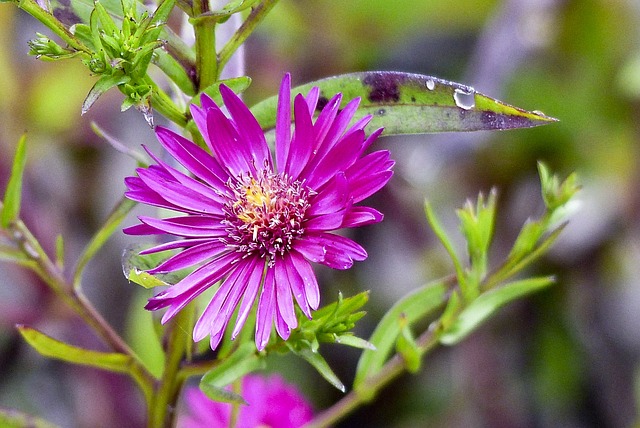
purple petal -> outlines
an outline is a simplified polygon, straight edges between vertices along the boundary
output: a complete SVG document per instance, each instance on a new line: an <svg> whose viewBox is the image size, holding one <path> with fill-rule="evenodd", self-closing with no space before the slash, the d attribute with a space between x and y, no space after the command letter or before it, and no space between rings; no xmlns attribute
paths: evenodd
<svg viewBox="0 0 640 428"><path fill-rule="evenodd" d="M291 328L289 326L286 322L282 314L281 314L279 306L276 306L275 321L276 330L278 334L283 340L287 340L289 337L291 332Z"/></svg>
<svg viewBox="0 0 640 428"><path fill-rule="evenodd" d="M217 290L194 327L193 336L194 341L199 341L208 335L213 336L220 332L224 332L234 310L237 305L244 290L247 284L244 280L246 271L251 262L240 262L235 270L225 279L218 290Z"/></svg>
<svg viewBox="0 0 640 428"><path fill-rule="evenodd" d="M154 229L163 231L163 232L178 236L198 238L203 237L220 237L225 236L227 232L225 231L224 226L220 223L220 219L208 216L193 216L188 216L159 219L144 216L140 216L139 220Z"/></svg>
<svg viewBox="0 0 640 428"><path fill-rule="evenodd" d="M220 166L215 158L194 143L170 130L160 127L156 127L156 134L159 140L171 155L177 160L188 170L205 182L216 188L223 187L228 178L227 172Z"/></svg>
<svg viewBox="0 0 640 428"><path fill-rule="evenodd" d="M315 141L314 150L317 150L328 133L339 110L339 108L342 98L342 94L338 93L328 102L319 115L314 125L314 130L316 142Z"/></svg>
<svg viewBox="0 0 640 428"><path fill-rule="evenodd" d="M319 96L320 92L319 87L312 87L312 88L305 99L306 103L308 107L309 115L313 117L319 98Z"/></svg>
<svg viewBox="0 0 640 428"><path fill-rule="evenodd" d="M211 242L211 238L200 238L198 239L184 239L165 243L140 251L139 255L143 255L150 254L170 250L180 248L186 248L205 243Z"/></svg>
<svg viewBox="0 0 640 428"><path fill-rule="evenodd" d="M276 160L278 171L283 171L287 160L291 141L291 78L289 73L285 73L280 86L276 116L276 144Z"/></svg>
<svg viewBox="0 0 640 428"><path fill-rule="evenodd" d="M292 251L289 253L291 262L289 266L294 268L297 272L304 285L304 294L308 304L314 310L318 308L320 300L319 286L314 272L309 262L301 254L296 251ZM308 313L307 316L311 317Z"/></svg>
<svg viewBox="0 0 640 428"><path fill-rule="evenodd" d="M373 208L357 206L358 207L352 207L346 215L343 222L341 226L342 228L351 227L358 227L371 224L377 223L383 220L383 214Z"/></svg>
<svg viewBox="0 0 640 428"><path fill-rule="evenodd" d="M269 340L276 310L276 293L274 279L274 268L268 268L266 274L262 291L259 300L256 318L256 328L255 341L257 349L261 351L265 348Z"/></svg>
<svg viewBox="0 0 640 428"><path fill-rule="evenodd" d="M296 179L309 160L313 149L314 141L314 136L311 116L308 111L304 98L300 94L294 99L295 129L293 139L290 146L288 157L286 161L284 172L288 174L292 179Z"/></svg>
<svg viewBox="0 0 640 428"><path fill-rule="evenodd" d="M296 240L294 248L306 258L312 261L323 264L335 269L347 269L351 267L354 261L361 261L367 258L367 252L358 244L352 240L341 236L328 233L318 233L316 234L308 234Z"/></svg>
<svg viewBox="0 0 640 428"><path fill-rule="evenodd" d="M210 110L207 115L207 122L209 137L213 151L224 167L229 171L230 175L236 177L256 172L252 157L249 148L240 143L238 133L227 117L219 110Z"/></svg>
<svg viewBox="0 0 640 428"><path fill-rule="evenodd" d="M247 287L244 293L244 296L239 308L235 326L231 336L232 340L235 339L240 332L254 304L257 293L260 287L265 263L263 259L255 257L251 268L248 274Z"/></svg>
<svg viewBox="0 0 640 428"><path fill-rule="evenodd" d="M264 167L265 163L272 168L271 155L261 127L251 112L238 96L230 89L224 85L220 85L220 91L224 102L236 125L236 128L243 143L249 150L255 162L256 168L260 169Z"/></svg>
<svg viewBox="0 0 640 428"><path fill-rule="evenodd" d="M278 312L286 324L292 329L297 327L297 320L294 308L291 288L284 260L277 260L275 267L275 274L276 296Z"/></svg>
<svg viewBox="0 0 640 428"><path fill-rule="evenodd" d="M358 130L338 142L334 148L319 162L315 169L306 172L306 176L300 176L307 179L307 185L313 189L318 189L339 171L343 171L353 164L361 153L364 140L364 131Z"/></svg>
<svg viewBox="0 0 640 428"><path fill-rule="evenodd" d="M311 320L311 310L307 300L305 288L305 283L298 272L292 259L290 253L283 257L282 262L285 266L292 292L298 305L304 314ZM302 256L298 255L305 263L308 263Z"/></svg>
<svg viewBox="0 0 640 428"><path fill-rule="evenodd" d="M335 230L341 227L344 221L346 213L351 206L351 202L336 212L316 216L305 221L303 226L306 232L327 231Z"/></svg>
<svg viewBox="0 0 640 428"><path fill-rule="evenodd" d="M332 213L344 208L348 202L349 196L348 182L344 173L338 173L334 178L330 180L324 188L317 195L313 197L310 208L307 210L306 214L311 217L328 213Z"/></svg>
<svg viewBox="0 0 640 428"><path fill-rule="evenodd" d="M217 256L226 249L226 244L219 241L213 241L209 240L208 242L194 246L184 250L177 254L169 258L156 267L147 271L149 274L163 273L175 271L198 264L206 260Z"/></svg>
<svg viewBox="0 0 640 428"><path fill-rule="evenodd" d="M237 258L237 254L233 253L227 253L199 268L178 283L170 287L165 291L150 299L145 307L147 310L154 310L169 306L169 308L163 316L161 321L163 324L168 321L190 302L204 291L221 279L233 269L237 266L233 263Z"/></svg>

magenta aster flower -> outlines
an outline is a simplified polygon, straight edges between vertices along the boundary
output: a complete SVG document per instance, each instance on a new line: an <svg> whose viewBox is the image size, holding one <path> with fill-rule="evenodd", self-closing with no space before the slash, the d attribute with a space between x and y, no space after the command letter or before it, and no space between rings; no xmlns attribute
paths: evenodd
<svg viewBox="0 0 640 428"><path fill-rule="evenodd" d="M364 128L372 117L367 115L349 127L360 100L355 98L340 111L341 94L329 100L314 121L319 95L319 88L312 89L306 98L299 93L293 102L294 126L292 135L291 116L290 77L287 73L280 88L275 135L275 164L260 125L239 97L224 85L219 89L230 118L206 95L202 95L202 107L191 105L193 118L212 154L168 129L157 127L156 133L161 145L192 175L187 175L150 154L157 164L137 170L138 177L128 177L126 196L135 201L180 212L181 216L159 219L140 216L141 224L125 229L126 233L137 235L168 234L183 238L144 250L146 254L168 250L183 249L149 272L164 273L195 266L195 270L177 283L149 300L146 309L153 310L169 307L161 321L166 322L205 290L223 281L194 327L193 338L198 341L209 335L212 350L218 346L235 309L239 306L232 339L241 331L258 293L255 340L258 350L265 349L274 323L279 335L286 340L297 325L293 299L308 318L319 305L319 289L310 261L345 270L368 255L354 240L329 232L342 228L360 226L380 222L384 216L374 208L355 205L381 188L391 179L393 163L387 150L363 154L383 130L379 129L366 138Z"/></svg>
<svg viewBox="0 0 640 428"><path fill-rule="evenodd" d="M243 378L240 395L247 401L248 405L240 407L235 427L298 428L311 420L313 416L312 408L294 386L286 384L280 376L274 375L267 377L249 375ZM179 415L177 427L182 428L197 428L228 427L230 422L232 405L227 403L221 403L210 400L198 387L185 388L184 401L187 410Z"/></svg>

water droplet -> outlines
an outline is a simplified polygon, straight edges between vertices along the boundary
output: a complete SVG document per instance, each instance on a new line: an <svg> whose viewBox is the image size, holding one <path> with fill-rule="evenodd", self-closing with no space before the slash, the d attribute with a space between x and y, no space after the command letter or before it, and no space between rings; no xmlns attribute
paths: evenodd
<svg viewBox="0 0 640 428"><path fill-rule="evenodd" d="M377 115L382 116L384 116L386 114L386 110L384 109L380 109L377 111Z"/></svg>
<svg viewBox="0 0 640 428"><path fill-rule="evenodd" d="M464 89L456 88L454 92L454 100L456 105L460 108L465 110L469 110L475 107L475 92L472 88Z"/></svg>
<svg viewBox="0 0 640 428"><path fill-rule="evenodd" d="M431 78L426 81L426 86L429 91L431 91L435 89L435 81Z"/></svg>
<svg viewBox="0 0 640 428"><path fill-rule="evenodd" d="M543 112L539 110L533 110L532 113L540 116L545 116L547 115Z"/></svg>

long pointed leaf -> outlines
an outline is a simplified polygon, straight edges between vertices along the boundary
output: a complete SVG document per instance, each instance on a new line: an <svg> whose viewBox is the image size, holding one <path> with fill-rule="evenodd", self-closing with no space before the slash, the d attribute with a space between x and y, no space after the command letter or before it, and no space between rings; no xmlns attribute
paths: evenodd
<svg viewBox="0 0 640 428"><path fill-rule="evenodd" d="M440 342L446 345L453 345L461 341L477 328L500 308L505 305L519 298L545 288L554 283L553 277L542 277L540 278L532 278L511 282L499 288L493 289L481 295L465 308L446 331L440 337Z"/></svg>
<svg viewBox="0 0 640 428"><path fill-rule="evenodd" d="M525 111L484 95L467 86L437 78L423 75L395 72L364 72L341 75L320 80L303 85L292 90L292 95L308 92L314 85L320 88L320 106L337 93L342 93L344 102L360 96L362 100L355 119L368 114L373 115L371 128L384 127L386 135L487 130L500 130L532 127L557 121L541 113ZM275 125L276 98L272 97L254 106L252 111L264 129L272 129Z"/></svg>
<svg viewBox="0 0 640 428"><path fill-rule="evenodd" d="M366 377L374 375L383 366L394 347L398 336L402 330L399 321L403 316L406 320L407 325L428 315L442 305L446 300L448 287L445 281L441 280L426 285L413 291L394 304L384 316L374 331L369 341L377 350L368 349L363 352L358 364L354 382L354 389L356 389L365 381Z"/></svg>
<svg viewBox="0 0 640 428"><path fill-rule="evenodd" d="M26 341L38 352L43 356L77 364L89 366L113 372L124 373L129 373L134 359L128 355L117 353L108 353L89 350L71 345L54 339L35 329L22 325L18 325L17 328Z"/></svg>
<svg viewBox="0 0 640 428"><path fill-rule="evenodd" d="M20 209L22 185L24 169L26 164L26 135L23 135L20 139L17 147L12 168L12 172L9 180L5 194L0 217L0 224L3 228L7 228L10 224L18 218Z"/></svg>

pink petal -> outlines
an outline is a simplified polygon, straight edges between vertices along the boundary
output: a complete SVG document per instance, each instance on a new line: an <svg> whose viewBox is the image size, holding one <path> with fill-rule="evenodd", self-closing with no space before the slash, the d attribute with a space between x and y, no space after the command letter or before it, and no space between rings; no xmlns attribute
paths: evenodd
<svg viewBox="0 0 640 428"><path fill-rule="evenodd" d="M261 351L265 348L269 340L276 310L276 293L274 279L274 268L268 268L266 274L262 291L259 300L256 318L256 328L255 341L257 349Z"/></svg>
<svg viewBox="0 0 640 428"><path fill-rule="evenodd" d="M213 151L222 164L229 172L231 176L236 177L250 173L255 174L255 166L249 148L240 143L238 134L235 128L220 110L210 110L207 115L207 119L208 131Z"/></svg>
<svg viewBox="0 0 640 428"><path fill-rule="evenodd" d="M200 263L210 258L213 258L217 256L226 249L226 245L222 242L209 240L208 242L201 244L192 246L169 258L156 267L147 271L150 274L170 272L189 267Z"/></svg>
<svg viewBox="0 0 640 428"><path fill-rule="evenodd" d="M319 286L314 272L310 264L303 256L303 255L296 251L292 251L289 253L290 257L290 267L294 267L297 272L304 285L304 295L310 307L314 310L318 308L320 300ZM304 307L300 305L302 309ZM307 316L311 316L308 313Z"/></svg>
<svg viewBox="0 0 640 428"><path fill-rule="evenodd" d="M297 319L295 313L290 283L289 284L289 279L284 261L280 259L276 261L275 272L276 297L277 301L278 312L286 324L292 329L297 327Z"/></svg>
<svg viewBox="0 0 640 428"><path fill-rule="evenodd" d="M271 155L262 130L256 119L241 99L230 89L226 85L221 85L220 90L223 100L233 119L240 137L244 145L249 148L257 169L262 169L266 165L272 168Z"/></svg>
<svg viewBox="0 0 640 428"><path fill-rule="evenodd" d="M347 179L344 173L338 173L334 178L330 180L326 186L312 199L311 205L307 211L306 214L311 217L324 214L336 212L337 210L344 209L349 199L349 192Z"/></svg>
<svg viewBox="0 0 640 428"><path fill-rule="evenodd" d="M282 261L285 266L291 287L291 290L299 307L306 316L311 320L311 311L307 300L305 288L305 282L298 272L290 254L284 256ZM305 259L298 255L305 263L307 263Z"/></svg>
<svg viewBox="0 0 640 428"><path fill-rule="evenodd" d="M371 224L374 224L382 221L384 217L382 213L378 211L373 208L368 207L356 206L357 207L352 207L346 215L342 225L340 226L344 228L349 227L358 227Z"/></svg>
<svg viewBox="0 0 640 428"><path fill-rule="evenodd" d="M239 308L235 326L231 336L232 340L235 339L240 332L253 306L258 291L260 287L265 263L264 260L258 257L254 257L253 264L248 275L247 286L241 303Z"/></svg>
<svg viewBox="0 0 640 428"><path fill-rule="evenodd" d="M289 73L285 73L280 88L278 99L276 126L276 160L278 171L283 171L288 157L291 140L291 78Z"/></svg>

